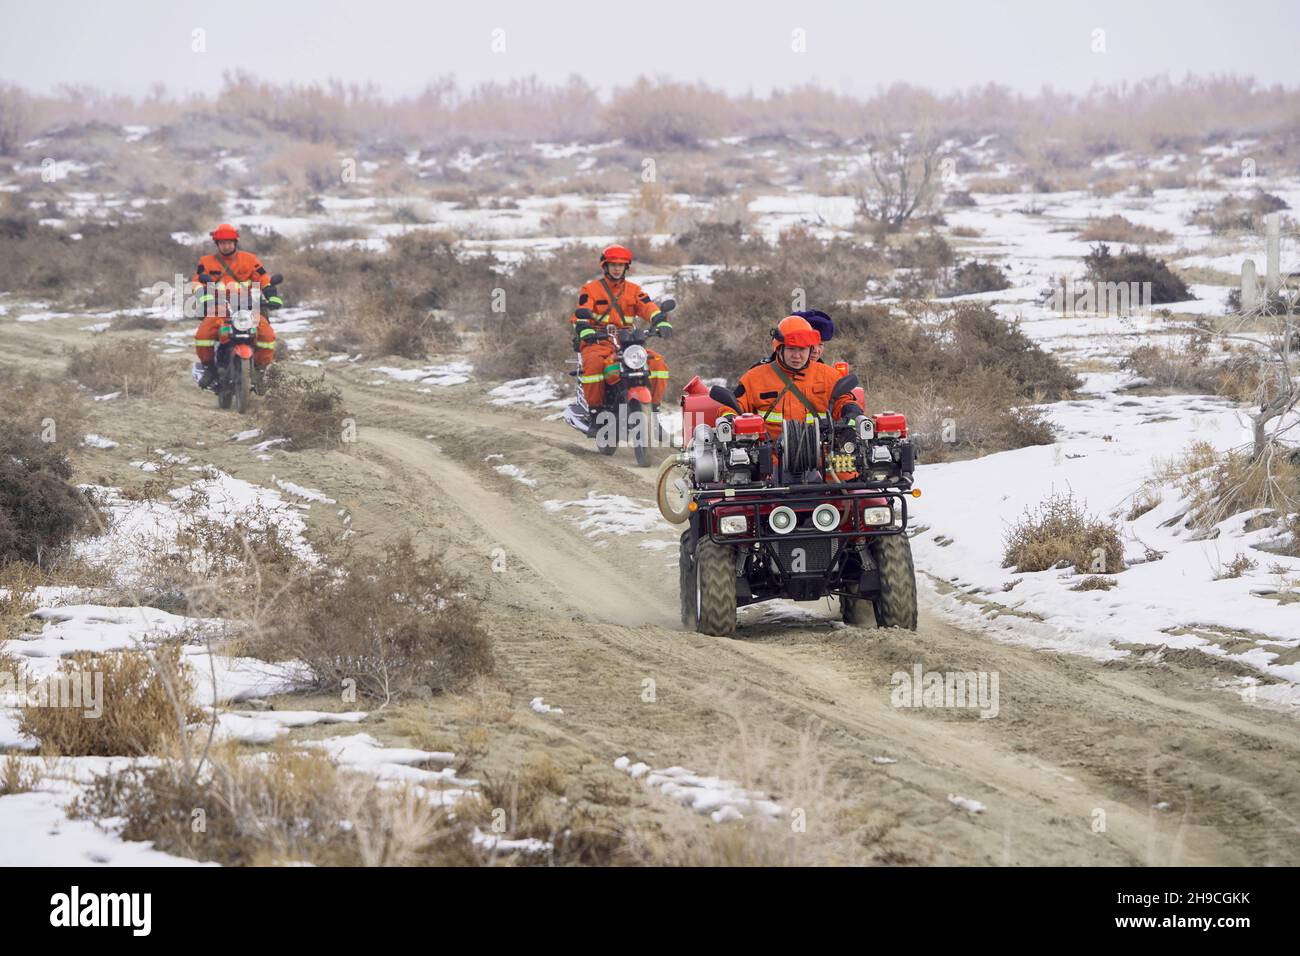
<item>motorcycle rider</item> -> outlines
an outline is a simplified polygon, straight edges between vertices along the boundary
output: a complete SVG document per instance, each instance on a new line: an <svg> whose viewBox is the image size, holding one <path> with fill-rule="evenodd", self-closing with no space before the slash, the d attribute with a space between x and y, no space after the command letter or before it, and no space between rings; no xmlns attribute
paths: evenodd
<svg viewBox="0 0 1300 956"><path fill-rule="evenodd" d="M284 304L276 291L271 285L271 277L255 254L238 249L239 233L232 225L223 222L209 234L216 245L216 252L203 255L199 260L191 282L205 314L195 333L195 352L204 369L199 388L208 388L217 380L218 374L215 358L216 346L228 340L228 329L223 329L224 322L228 320L231 302L250 294L252 285L255 281L263 292L268 307L273 308ZM255 340L255 375L259 378L273 360L276 335L264 314L260 314ZM212 283L223 285L226 303L219 302Z"/></svg>
<svg viewBox="0 0 1300 956"><path fill-rule="evenodd" d="M603 275L586 283L580 290L577 307L591 310L596 317L583 321L575 315L571 316L581 360L580 382L586 403L586 421L590 427L592 410L598 409L604 401L606 385L616 384L620 377L619 365L613 361L615 348L604 333L608 326L630 328L639 317L666 338L671 337L672 327L657 305L638 285L626 278L634 256L629 249L620 245L610 245L603 250L599 261ZM647 367L653 410L657 412L668 383L669 371L663 356L647 347Z"/></svg>
<svg viewBox="0 0 1300 956"><path fill-rule="evenodd" d="M785 420L812 423L814 416L830 412L835 420L850 418L863 413L850 395L841 396L831 408L831 392L842 375L837 369L813 359L813 350L821 344L821 336L806 317L789 314L772 331L772 356L769 361L758 363L743 374L733 391L742 412L763 415L770 437L780 438ZM737 412L724 406L718 416L733 416Z"/></svg>

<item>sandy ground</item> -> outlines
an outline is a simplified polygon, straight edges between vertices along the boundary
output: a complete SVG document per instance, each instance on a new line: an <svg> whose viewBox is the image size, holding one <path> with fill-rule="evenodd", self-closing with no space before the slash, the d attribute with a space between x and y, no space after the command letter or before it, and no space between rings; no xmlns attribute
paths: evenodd
<svg viewBox="0 0 1300 956"><path fill-rule="evenodd" d="M587 537L568 513L545 511L546 499L583 499L591 490L650 499L655 468L637 469L626 451L605 459L568 427L531 408L493 406L484 399L488 384L457 385L422 394L407 384L370 385L374 373L327 363L322 370L344 393L359 439L344 451L271 452L267 463L229 437L250 425L191 387L187 355L176 354L175 386L155 398L97 402L89 430L121 442L120 448L77 453L78 480L117 484L144 480L127 462L150 448L182 449L241 478L270 485L272 474L337 498L338 506L314 505L309 519L317 533L339 528L335 508L347 508L360 541L370 547L409 531L423 548L441 551L476 579L496 643L498 673L480 694L418 701L366 728L387 741L457 744L471 722L486 736L482 770L503 773L544 750L618 815L690 837L719 826L670 802L611 766L623 754L657 767L683 765L761 787L789 809L806 809L807 830L797 837L802 860L946 864L1293 865L1300 862L1300 736L1293 716L1213 687L1236 666L1191 651L1105 663L1005 643L944 623L932 588L922 587L921 625L917 633L843 628L828 603L809 604L817 620L747 613L734 641L683 632L678 624L675 548L643 549L644 535ZM893 707L890 676L920 663L926 671L995 671L1000 677L999 714L986 721L970 710ZM86 342L85 317L0 326L0 369L61 370L63 348ZM532 489L492 470L501 460L519 466L540 483ZM540 695L564 714L534 714L527 702ZM983 812L969 812L950 797L983 803Z"/></svg>

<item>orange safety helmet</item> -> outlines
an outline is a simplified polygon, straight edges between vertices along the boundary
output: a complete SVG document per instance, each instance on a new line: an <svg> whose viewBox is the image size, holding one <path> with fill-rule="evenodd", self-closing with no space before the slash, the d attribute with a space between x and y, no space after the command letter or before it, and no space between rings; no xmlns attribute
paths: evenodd
<svg viewBox="0 0 1300 956"><path fill-rule="evenodd" d="M790 315L783 319L771 333L773 338L772 347L774 351L784 346L801 347L809 347L819 344L821 340L820 332L811 325L808 320L800 316Z"/></svg>
<svg viewBox="0 0 1300 956"><path fill-rule="evenodd" d="M633 259L633 255L630 249L620 245L610 245L604 249L601 255L600 264L602 268L608 263L622 263L630 265Z"/></svg>
<svg viewBox="0 0 1300 956"><path fill-rule="evenodd" d="M227 223L222 223L214 230L210 234L213 241L228 240L238 241L239 234L235 227Z"/></svg>

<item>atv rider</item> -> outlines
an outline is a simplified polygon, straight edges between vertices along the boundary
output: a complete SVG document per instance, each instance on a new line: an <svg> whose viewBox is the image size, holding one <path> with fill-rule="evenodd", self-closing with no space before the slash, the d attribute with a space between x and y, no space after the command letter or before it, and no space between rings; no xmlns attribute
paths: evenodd
<svg viewBox="0 0 1300 956"><path fill-rule="evenodd" d="M611 245L603 250L600 260L603 276L588 282L580 289L577 308L592 310L594 317L584 321L573 315L571 321L575 328L575 343L580 351L581 363L580 382L589 413L603 405L606 385L615 385L620 379L619 365L612 361L616 350L604 332L609 326L630 328L637 317L647 322L665 338L671 337L672 327L654 301L635 283L626 278L634 255L622 245ZM657 412L668 383L669 369L662 355L647 348L647 366L653 410Z"/></svg>
<svg viewBox="0 0 1300 956"><path fill-rule="evenodd" d="M790 315L804 318L820 335L820 340L818 344L812 347L812 362L823 362L825 343L831 340L834 334L834 322L828 314L819 310L794 311ZM776 354L774 350L771 354L755 363L754 367L761 364L768 364L774 360Z"/></svg>
<svg viewBox="0 0 1300 956"><path fill-rule="evenodd" d="M228 341L229 329L222 327L229 316L231 302L250 295L252 283L256 282L264 294L268 308L277 308L284 303L271 285L271 278L254 253L238 250L239 233L231 224L223 223L210 233L217 250L215 254L206 254L199 259L192 281L204 313L195 335L196 355L205 368L198 387L208 389L218 378L215 354L217 344ZM264 314L260 313L256 335L255 374L259 377L273 360L275 347L275 333ZM220 302L214 288L216 282L223 286L225 303Z"/></svg>
<svg viewBox="0 0 1300 956"><path fill-rule="evenodd" d="M783 318L773 332L771 360L757 364L744 373L733 391L742 412L758 414L764 418L770 436L779 440L786 420L811 423L816 415L830 413L836 421L863 414L851 395L840 396L831 408L831 392L842 376L834 367L814 360L813 351L821 342L821 336L808 319L797 314ZM724 405L718 416L731 416L737 413Z"/></svg>

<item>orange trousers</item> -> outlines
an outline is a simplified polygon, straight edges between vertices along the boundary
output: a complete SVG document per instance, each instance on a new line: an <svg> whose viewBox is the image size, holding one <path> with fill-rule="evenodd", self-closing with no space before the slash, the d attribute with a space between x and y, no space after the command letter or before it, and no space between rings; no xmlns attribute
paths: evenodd
<svg viewBox="0 0 1300 956"><path fill-rule="evenodd" d="M216 345L229 342L229 333L223 334L221 329L227 320L220 316L207 316L201 322L195 334L195 348L198 359L206 365L212 363ZM265 316L260 316L255 338L255 365L262 367L267 366L273 361L276 337L274 331Z"/></svg>
<svg viewBox="0 0 1300 956"><path fill-rule="evenodd" d="M608 341L599 341L583 348L581 354L581 370L580 379L588 406L594 409L603 403L606 385L616 384L621 377L620 368L614 359L616 347ZM669 372L666 362L660 354L647 348L647 367L652 403L659 404L667 388Z"/></svg>

